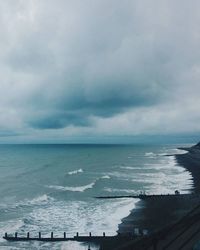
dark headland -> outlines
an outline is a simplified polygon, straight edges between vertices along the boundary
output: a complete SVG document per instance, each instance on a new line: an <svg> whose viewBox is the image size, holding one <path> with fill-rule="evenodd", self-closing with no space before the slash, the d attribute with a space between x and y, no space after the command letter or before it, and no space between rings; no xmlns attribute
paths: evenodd
<svg viewBox="0 0 200 250"><path fill-rule="evenodd" d="M186 151L186 153L175 155L177 163L182 166L191 173L194 185L191 189L191 194L178 194L148 196L148 195L142 198L131 212L128 217L124 218L118 228L118 234L121 235L125 234L130 235L134 233L139 234L134 236L124 244L124 242L120 245L119 240L115 246L115 242L105 243L102 242L101 249L123 249L125 250L132 249L136 250L153 249L159 250L164 249L172 250L179 249L183 249L187 250L192 249L195 244L200 238L200 143L199 143L189 148L179 148Z"/></svg>

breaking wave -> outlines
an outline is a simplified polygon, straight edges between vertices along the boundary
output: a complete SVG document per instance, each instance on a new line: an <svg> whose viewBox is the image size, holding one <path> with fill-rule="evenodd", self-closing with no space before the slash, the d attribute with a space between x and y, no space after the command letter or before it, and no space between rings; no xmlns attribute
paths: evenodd
<svg viewBox="0 0 200 250"><path fill-rule="evenodd" d="M68 175L72 175L80 173L84 172L83 171L82 169L77 169L79 170L70 171L69 170Z"/></svg>
<svg viewBox="0 0 200 250"><path fill-rule="evenodd" d="M89 184L81 186L69 186L53 185L49 185L46 187L53 189L63 191L79 192L83 192L89 189L92 189L96 183L98 181L102 179L110 179L110 176L106 175L105 175L101 177L96 179L95 181Z"/></svg>
<svg viewBox="0 0 200 250"><path fill-rule="evenodd" d="M145 155L147 157L155 157L157 155L155 153L151 152L146 152Z"/></svg>
<svg viewBox="0 0 200 250"><path fill-rule="evenodd" d="M108 175L104 175L106 176L102 176L101 179L108 179L112 178Z"/></svg>
<svg viewBox="0 0 200 250"><path fill-rule="evenodd" d="M0 204L0 212L6 212L14 210L18 208L27 207L37 206L44 205L54 200L53 198L45 194L44 195L38 196L32 199L27 199L20 201L16 203L8 204Z"/></svg>
<svg viewBox="0 0 200 250"><path fill-rule="evenodd" d="M124 166L119 168L121 168L122 169L133 170L137 169L134 167ZM142 168L137 168L140 169Z"/></svg>
<svg viewBox="0 0 200 250"><path fill-rule="evenodd" d="M160 156L166 156L167 154L167 152L159 153L155 154L157 153L150 152L146 152L145 155L146 157L153 158Z"/></svg>
<svg viewBox="0 0 200 250"><path fill-rule="evenodd" d="M32 199L33 200L26 200L26 204L29 205L38 205L49 202L50 201L54 200L53 198L45 194L43 195L42 195Z"/></svg>
<svg viewBox="0 0 200 250"><path fill-rule="evenodd" d="M104 191L112 193L119 192L121 192L131 194L136 194L136 191L134 190L128 189L124 189L110 188L104 188Z"/></svg>
<svg viewBox="0 0 200 250"><path fill-rule="evenodd" d="M85 190L93 188L93 186L94 186L96 182L93 182L89 184L84 186L79 186L75 187L71 186L66 186L52 185L46 186L49 188L62 191L66 191L79 192L84 192Z"/></svg>

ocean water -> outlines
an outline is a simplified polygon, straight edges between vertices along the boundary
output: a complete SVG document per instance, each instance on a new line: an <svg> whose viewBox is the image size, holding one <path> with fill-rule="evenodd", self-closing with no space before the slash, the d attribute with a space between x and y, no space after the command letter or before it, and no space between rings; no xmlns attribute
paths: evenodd
<svg viewBox="0 0 200 250"><path fill-rule="evenodd" d="M63 231L69 236L74 236L78 231L80 235L94 234L98 235L104 232L108 235L115 235L122 218L128 215L138 201L137 199L117 199L105 200L95 199L95 196L104 195L126 195L137 194L144 191L148 194L173 193L177 189L184 193L189 193L192 186L192 178L190 173L176 163L174 156L165 156L185 152L176 148L184 145L0 145L0 249L79 249L88 249L88 245L74 242L53 243L37 242L8 242L2 239L5 232L12 233L16 232L23 237L28 231L33 236L37 236L39 231L45 236L49 236L52 230L55 236L63 236ZM93 245L90 249L98 249Z"/></svg>

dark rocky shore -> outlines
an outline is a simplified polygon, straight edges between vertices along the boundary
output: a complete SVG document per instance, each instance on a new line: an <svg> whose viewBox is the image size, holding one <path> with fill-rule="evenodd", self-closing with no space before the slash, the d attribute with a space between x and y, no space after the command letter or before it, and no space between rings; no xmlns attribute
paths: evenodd
<svg viewBox="0 0 200 250"><path fill-rule="evenodd" d="M181 220L194 208L199 206L200 202L200 143L190 148L179 148L188 152L184 154L175 155L178 164L184 167L191 173L194 182L194 186L191 191L191 194L183 194L147 196L138 202L136 208L132 210L129 216L123 219L119 227L118 231L119 235L125 235L137 233L139 235L133 237L129 244L128 241L125 245L123 241L121 247L119 240L116 245L115 242L103 244L100 249L135 249L133 250L142 249L165 249L163 248L159 248L159 233L166 230L166 228L173 227L173 225L176 225L177 221ZM150 241L147 248L143 248L138 242L145 244L146 241ZM174 230L168 238L173 237L177 233L180 228ZM187 224L189 219L182 222L183 223L182 227ZM143 235L148 232L148 236ZM162 244L165 244L162 238ZM170 247L166 249L175 249ZM199 219L200 217L200 208L199 211ZM200 221L199 223L199 230L200 228ZM189 248L182 248L185 249L191 249ZM156 238L156 244L155 241L155 236ZM187 238L187 234L185 237ZM156 245L154 246L154 242ZM200 229L199 232L200 235Z"/></svg>
<svg viewBox="0 0 200 250"><path fill-rule="evenodd" d="M194 185L194 192L196 193L200 193L200 143L197 144L189 148L181 148L179 149L187 151L187 153L178 155L176 155L177 162L184 167L192 174Z"/></svg>

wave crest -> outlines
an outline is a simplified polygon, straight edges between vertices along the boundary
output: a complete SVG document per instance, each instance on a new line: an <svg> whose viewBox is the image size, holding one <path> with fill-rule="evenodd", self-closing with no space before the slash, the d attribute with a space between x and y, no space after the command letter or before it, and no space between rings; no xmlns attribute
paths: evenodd
<svg viewBox="0 0 200 250"><path fill-rule="evenodd" d="M106 176L103 176L99 179L110 179L110 176L108 175L104 175Z"/></svg>
<svg viewBox="0 0 200 250"><path fill-rule="evenodd" d="M69 170L68 175L72 175L80 173L84 172L83 171L80 167L80 169L72 171L70 171Z"/></svg>
<svg viewBox="0 0 200 250"><path fill-rule="evenodd" d="M79 192L84 192L85 190L93 188L93 186L94 186L96 182L93 182L89 184L84 186L79 186L75 187L71 186L66 186L52 185L46 186L49 188L62 191L66 191Z"/></svg>
<svg viewBox="0 0 200 250"><path fill-rule="evenodd" d="M26 204L31 205L37 205L43 203L45 203L49 201L53 200L53 198L48 196L49 195L43 194L45 195L42 195L32 199L33 200L28 200L27 199Z"/></svg>
<svg viewBox="0 0 200 250"><path fill-rule="evenodd" d="M82 186L69 186L53 185L49 185L46 187L53 189L63 191L79 192L83 192L89 189L92 189L97 182L103 179L110 179L110 176L109 175L105 175L103 176L98 178L93 182L89 184Z"/></svg>
<svg viewBox="0 0 200 250"><path fill-rule="evenodd" d="M151 152L146 152L145 155L147 157L155 157L157 155L155 153Z"/></svg>

